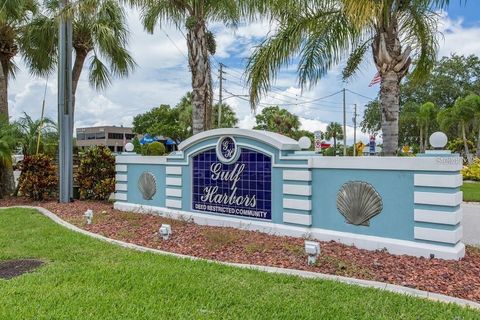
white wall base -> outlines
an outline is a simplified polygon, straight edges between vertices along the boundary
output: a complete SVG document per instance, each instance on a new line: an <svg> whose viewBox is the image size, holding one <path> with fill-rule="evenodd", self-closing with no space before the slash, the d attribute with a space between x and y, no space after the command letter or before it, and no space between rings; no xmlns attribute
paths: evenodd
<svg viewBox="0 0 480 320"><path fill-rule="evenodd" d="M454 246L446 246L410 241L364 235L314 228L286 225L269 222L250 220L224 216L182 211L158 207L119 202L115 202L113 208L124 211L133 211L142 213L157 214L170 218L191 220L200 225L205 225L227 227L264 232L269 234L302 237L308 236L321 241L335 241L349 245L353 245L358 248L370 250L380 250L386 248L391 254L419 256L428 257L432 254L437 258L456 260L461 259L465 253L465 246L461 241Z"/></svg>

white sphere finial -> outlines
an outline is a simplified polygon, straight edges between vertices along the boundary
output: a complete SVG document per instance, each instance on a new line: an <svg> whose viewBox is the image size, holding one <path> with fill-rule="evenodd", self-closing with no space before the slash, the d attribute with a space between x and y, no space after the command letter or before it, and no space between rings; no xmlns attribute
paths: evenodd
<svg viewBox="0 0 480 320"><path fill-rule="evenodd" d="M133 144L129 142L129 144L128 142L125 146L125 151L128 152L133 152L134 148L134 145Z"/></svg>
<svg viewBox="0 0 480 320"><path fill-rule="evenodd" d="M441 149L445 147L447 143L448 139L446 134L442 132L438 131L439 132L434 132L429 138L430 145L434 148L437 149Z"/></svg>
<svg viewBox="0 0 480 320"><path fill-rule="evenodd" d="M302 136L298 141L299 144L301 149L308 149L310 148L312 143L311 144L311 139L306 136Z"/></svg>

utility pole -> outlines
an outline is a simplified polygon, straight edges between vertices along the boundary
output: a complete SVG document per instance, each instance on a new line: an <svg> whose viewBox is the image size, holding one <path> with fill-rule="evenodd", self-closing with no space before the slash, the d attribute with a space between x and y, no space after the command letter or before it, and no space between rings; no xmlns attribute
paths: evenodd
<svg viewBox="0 0 480 320"><path fill-rule="evenodd" d="M64 203L70 202L73 197L73 163L72 158L73 148L72 144L73 136L72 84L72 24L71 19L65 16L63 10L68 4L69 0L61 0L59 6L62 14L59 26L58 78L58 118L60 139L59 148L59 202Z"/></svg>
<svg viewBox="0 0 480 320"><path fill-rule="evenodd" d="M223 84L223 80L227 80L224 78L223 77L224 72L223 69L224 65L223 63L219 63L219 99L218 118L218 126L216 127L220 128L221 127L221 123L222 105L223 101L222 98Z"/></svg>
<svg viewBox="0 0 480 320"><path fill-rule="evenodd" d="M343 155L345 156L347 155L347 151L346 140L347 142L346 135L346 100L345 96L346 90L347 89L343 88L343 145L344 143L343 150Z"/></svg>
<svg viewBox="0 0 480 320"><path fill-rule="evenodd" d="M353 148L353 155L355 158L356 154L356 129L357 111L357 104L354 104L354 116L352 120L353 120L354 128Z"/></svg>

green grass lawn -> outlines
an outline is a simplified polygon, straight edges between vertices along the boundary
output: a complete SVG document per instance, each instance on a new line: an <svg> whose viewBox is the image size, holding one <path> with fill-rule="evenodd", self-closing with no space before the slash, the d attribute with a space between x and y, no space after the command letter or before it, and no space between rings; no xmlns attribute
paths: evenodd
<svg viewBox="0 0 480 320"><path fill-rule="evenodd" d="M464 182L463 187L462 185L461 189L463 192L463 200L465 201L469 201L480 202L480 183L472 183Z"/></svg>
<svg viewBox="0 0 480 320"><path fill-rule="evenodd" d="M48 264L35 272L10 280L0 280L0 319L208 319L212 318L231 319L442 319L467 319L480 318L480 312L451 305L381 291L342 284L336 282L302 279L297 277L271 274L219 265L200 261L193 261L166 256L131 251L66 230L33 210L21 209L0 210L0 260L18 258L40 258Z"/></svg>

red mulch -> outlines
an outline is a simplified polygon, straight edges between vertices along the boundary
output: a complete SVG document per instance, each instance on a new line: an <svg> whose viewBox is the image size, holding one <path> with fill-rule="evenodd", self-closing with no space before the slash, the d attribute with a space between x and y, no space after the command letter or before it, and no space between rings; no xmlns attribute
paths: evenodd
<svg viewBox="0 0 480 320"><path fill-rule="evenodd" d="M480 249L467 246L465 257L459 261L454 261L393 255L385 251L369 251L333 242L321 242L321 254L315 266L307 266L303 247L304 239L268 235L263 233L219 227L201 226L188 221L173 220L157 216L114 210L111 203L88 201L77 201L71 204L60 204L56 202L47 202L33 203L25 199L10 199L0 200L0 206L19 205L38 205L48 209L70 223L90 231L112 238L144 246L203 258L223 261L298 269L370 280L380 281L467 299L480 302ZM167 242L158 237L158 229L162 223L169 223L172 227L172 236ZM86 225L83 213L88 209L94 210L94 224Z"/></svg>

